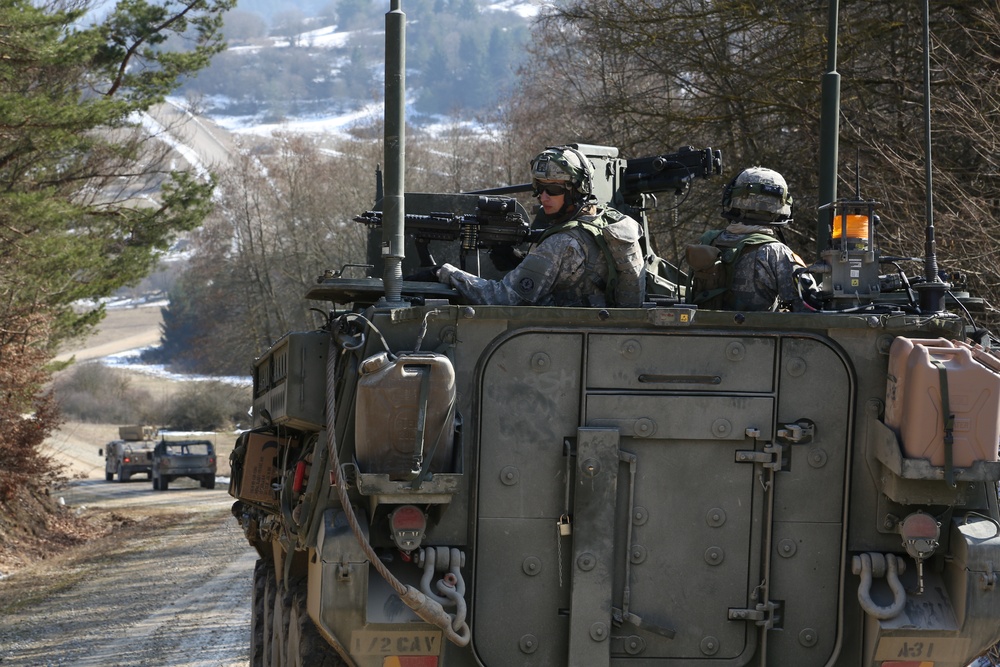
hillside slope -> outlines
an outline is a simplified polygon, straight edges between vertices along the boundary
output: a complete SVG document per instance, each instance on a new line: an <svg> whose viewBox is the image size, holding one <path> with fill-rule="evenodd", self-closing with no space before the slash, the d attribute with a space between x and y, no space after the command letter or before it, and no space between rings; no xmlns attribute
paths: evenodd
<svg viewBox="0 0 1000 667"><path fill-rule="evenodd" d="M64 424L43 443L43 452L57 465L61 478L44 480L41 491L24 490L14 498L6 502L0 501L0 578L39 560L51 558L67 548L107 534L115 525L105 514L91 517L73 511L59 504L59 493L70 479L95 479L104 477L104 461L97 452L107 441L117 438L117 424L87 424L69 422ZM159 340L161 321L160 308L156 306L112 309L93 335L69 345L59 356L59 360L74 358L78 363L154 344Z"/></svg>

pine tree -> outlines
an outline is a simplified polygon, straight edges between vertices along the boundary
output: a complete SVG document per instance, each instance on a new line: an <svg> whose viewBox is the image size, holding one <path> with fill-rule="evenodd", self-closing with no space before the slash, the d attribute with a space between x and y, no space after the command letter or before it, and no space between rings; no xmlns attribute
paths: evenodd
<svg viewBox="0 0 1000 667"><path fill-rule="evenodd" d="M222 15L236 0L163 0L162 5L139 0L121 0L101 22L81 27L91 7L87 2L39 4L26 0L13 0L0 6L0 183L0 365L5 367L0 405L0 449L34 448L54 426L55 415L39 391L50 374L46 366L60 342L86 331L102 318L100 307L77 313L72 306L84 298L95 302L123 286L134 284L147 274L178 232L195 228L209 211L213 183L185 173L171 173L164 158L168 147L142 128L142 113L163 100L183 76L198 72L221 47ZM182 37L191 45L185 51L168 46L168 41ZM14 474L5 455L3 474Z"/></svg>

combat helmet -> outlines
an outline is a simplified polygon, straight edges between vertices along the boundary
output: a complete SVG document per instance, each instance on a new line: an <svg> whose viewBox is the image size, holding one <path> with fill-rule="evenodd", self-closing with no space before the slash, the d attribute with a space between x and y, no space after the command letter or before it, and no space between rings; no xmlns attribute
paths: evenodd
<svg viewBox="0 0 1000 667"><path fill-rule="evenodd" d="M744 169L725 187L722 200L722 215L728 219L775 225L787 224L791 219L791 211L792 199L785 180L778 172L758 166Z"/></svg>
<svg viewBox="0 0 1000 667"><path fill-rule="evenodd" d="M585 198L593 194L593 168L590 160L578 150L569 146L558 146L547 148L533 159L530 164L532 183L536 185L535 189L537 194L539 189L537 185L537 181L556 182L562 182Z"/></svg>

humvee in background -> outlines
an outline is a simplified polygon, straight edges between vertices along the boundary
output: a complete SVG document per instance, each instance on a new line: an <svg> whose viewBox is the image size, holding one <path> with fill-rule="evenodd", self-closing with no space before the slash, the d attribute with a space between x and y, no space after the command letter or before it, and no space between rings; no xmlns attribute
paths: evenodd
<svg viewBox="0 0 1000 667"><path fill-rule="evenodd" d="M209 440L183 440L175 441L164 439L157 443L153 451L151 481L154 490L168 490L170 482L182 477L188 477L199 482L202 488L214 489L217 469L217 459L214 446Z"/></svg>
<svg viewBox="0 0 1000 667"><path fill-rule="evenodd" d="M155 427L146 425L119 426L119 439L108 442L103 448L99 449L98 456L105 456L105 481L114 481L116 474L119 482L128 482L133 474L142 473L151 476L152 453L156 431Z"/></svg>

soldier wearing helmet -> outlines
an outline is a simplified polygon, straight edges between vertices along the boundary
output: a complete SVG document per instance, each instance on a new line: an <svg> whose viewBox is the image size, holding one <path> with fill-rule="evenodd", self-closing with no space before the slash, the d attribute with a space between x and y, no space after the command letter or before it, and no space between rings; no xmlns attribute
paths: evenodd
<svg viewBox="0 0 1000 667"><path fill-rule="evenodd" d="M441 282L455 289L470 303L499 305L582 306L606 307L610 305L639 306L642 300L637 282L634 295L622 298L623 286L631 287L631 283L619 285L607 244L602 238L602 227L614 223L639 230L638 223L612 209L602 210L593 193L593 165L584 154L570 146L548 147L530 162L533 189L541 208L535 222L549 225L539 242L502 280L487 280L445 263L435 271L435 277ZM615 280L609 281L609 274L615 274Z"/></svg>
<svg viewBox="0 0 1000 667"><path fill-rule="evenodd" d="M806 265L784 242L780 229L790 223L792 199L785 180L778 172L758 166L743 170L724 187L722 202L722 216L731 221L725 229L706 232L696 244L687 247L687 260L693 271L693 281L687 300L705 308L752 311L813 310L808 301L817 288L811 276L800 271Z"/></svg>

